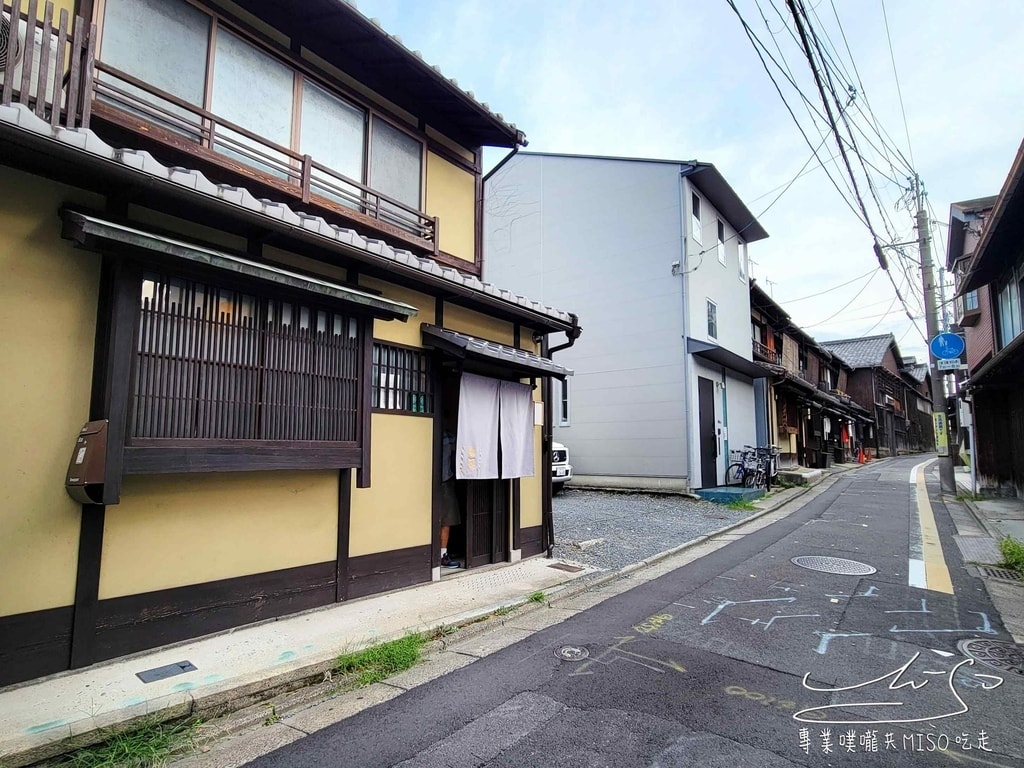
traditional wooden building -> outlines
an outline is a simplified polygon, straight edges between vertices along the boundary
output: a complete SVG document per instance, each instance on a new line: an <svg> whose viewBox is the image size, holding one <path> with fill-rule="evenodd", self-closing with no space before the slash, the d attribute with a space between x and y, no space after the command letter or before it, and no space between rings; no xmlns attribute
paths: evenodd
<svg viewBox="0 0 1024 768"><path fill-rule="evenodd" d="M1024 183L1024 147L1022 143L995 203L973 222L972 249L963 252L964 266L958 272L958 293L965 309L962 325L974 320L967 336L968 377L963 388L972 408L977 446L975 452L978 489L987 494L1024 496L1024 372ZM973 309L975 317L968 317L967 308Z"/></svg>
<svg viewBox="0 0 1024 768"><path fill-rule="evenodd" d="M764 406L758 409L766 423L765 432L771 439L758 441L779 446L781 465L826 468L834 461L840 462L856 460L861 442L870 435L872 420L869 412L852 400L847 391L849 377L854 370L838 356L831 353L791 321L790 317L755 281L750 280L750 293L753 358L765 371Z"/></svg>
<svg viewBox="0 0 1024 768"><path fill-rule="evenodd" d="M823 342L822 346L852 368L847 391L852 399L874 415L874 422L863 445L876 456L892 456L934 449L934 437L931 425L930 380L927 366L918 366L915 360L901 357L895 338L891 333L867 337Z"/></svg>
<svg viewBox="0 0 1024 768"><path fill-rule="evenodd" d="M464 513L448 544L465 565L510 561L546 551L550 539L550 380L571 373L549 357L580 334L575 316L481 282L482 146L519 147L523 135L345 2L300 0L18 0L5 6L0 45L0 340L0 419L6 428L0 566L0 685L264 619L438 578L443 432L458 423L458 486ZM477 443L464 440L467 427L478 427ZM503 462L492 461L500 438Z"/></svg>

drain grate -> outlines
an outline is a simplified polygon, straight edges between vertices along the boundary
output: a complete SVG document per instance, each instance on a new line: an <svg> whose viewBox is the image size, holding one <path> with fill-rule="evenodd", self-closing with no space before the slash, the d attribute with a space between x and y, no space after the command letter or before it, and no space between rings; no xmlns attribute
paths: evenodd
<svg viewBox="0 0 1024 768"><path fill-rule="evenodd" d="M581 661L589 657L589 650L583 646L565 645L567 646L562 646L555 650L555 656L563 660L572 662Z"/></svg>
<svg viewBox="0 0 1024 768"><path fill-rule="evenodd" d="M1023 580L1017 571L1000 567L984 565L978 565L977 567L983 576L1008 580L1019 581Z"/></svg>
<svg viewBox="0 0 1024 768"><path fill-rule="evenodd" d="M799 556L791 559L791 562L801 567L816 571L834 574L863 576L876 573L877 569L867 564L856 561L828 556Z"/></svg>
<svg viewBox="0 0 1024 768"><path fill-rule="evenodd" d="M969 639L958 642L958 649L967 656L987 666L1000 671L1012 673L1019 676L1024 676L1024 650L1019 646L1011 642L983 639Z"/></svg>

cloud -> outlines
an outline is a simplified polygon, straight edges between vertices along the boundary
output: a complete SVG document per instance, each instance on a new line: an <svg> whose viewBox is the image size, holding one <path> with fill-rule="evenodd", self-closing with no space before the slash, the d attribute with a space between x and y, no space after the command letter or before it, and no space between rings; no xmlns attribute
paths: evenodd
<svg viewBox="0 0 1024 768"><path fill-rule="evenodd" d="M426 57L527 133L531 150L713 161L751 210L759 213L777 195L766 193L791 181L811 154L730 8L724 3L682 3L671 0L626 4L609 0L523 0L512 4L473 0L362 0L359 7ZM908 172L869 146L882 144L876 129L916 165L938 220L947 219L950 202L998 192L1021 139L1024 80L1016 76L1018 54L1024 47L1024 2L991 2L970 11L954 0L910 0L887 5L889 36L879 6L839 5L841 29L827 4L818 4L811 17L822 41L858 92L849 111L867 135L855 134L862 152L895 183L874 172L877 207L856 164L866 205L882 239L909 240L915 237L912 212L897 207ZM830 288L864 273L876 264L868 233L819 167L800 178L760 220L771 236L749 248L762 286L770 280L776 297L792 297ZM895 293L886 275L878 275L850 310L813 333L855 336L878 324L875 333L894 332L908 354L923 354L924 343L905 315L863 320L883 312ZM781 58L812 105L820 103L806 60L774 8L788 17L780 0L760 0L771 25L768 32L753 0L737 0L741 12L775 57ZM827 317L856 293L857 284L792 307L795 321L811 323ZM921 306L919 274L905 273L895 259L893 273L915 315ZM782 76L778 77L812 144L822 141L804 105ZM846 175L838 158L826 163L837 181ZM905 126L891 58L896 64L907 121ZM823 159L838 153L830 138L821 146ZM492 164L505 153L491 150L485 156ZM869 104L877 125L863 119ZM885 233L879 206L892 226Z"/></svg>

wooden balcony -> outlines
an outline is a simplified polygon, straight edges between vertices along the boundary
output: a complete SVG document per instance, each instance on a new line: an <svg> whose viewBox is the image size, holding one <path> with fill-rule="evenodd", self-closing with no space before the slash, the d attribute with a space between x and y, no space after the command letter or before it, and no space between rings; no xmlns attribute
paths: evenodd
<svg viewBox="0 0 1024 768"><path fill-rule="evenodd" d="M337 171L310 157L276 143L94 59L96 29L79 16L71 20L64 9L55 24L53 2L46 0L41 21L35 22L36 35L10 36L6 57L0 57L0 76L0 105L24 104L56 128L93 128L106 140L109 133L123 138L122 144L157 152L164 158L204 172L214 181L253 187L253 191L369 234L386 237L401 246L448 261L439 251L438 220ZM23 20L19 30L31 26L27 19L36 19L40 0L14 0L3 9ZM23 67L18 62L39 60L39 66ZM22 50L17 47L23 36Z"/></svg>
<svg viewBox="0 0 1024 768"><path fill-rule="evenodd" d="M782 357L781 352L777 352L771 349L757 340L753 340L753 356L755 360L759 360L776 365L781 365Z"/></svg>

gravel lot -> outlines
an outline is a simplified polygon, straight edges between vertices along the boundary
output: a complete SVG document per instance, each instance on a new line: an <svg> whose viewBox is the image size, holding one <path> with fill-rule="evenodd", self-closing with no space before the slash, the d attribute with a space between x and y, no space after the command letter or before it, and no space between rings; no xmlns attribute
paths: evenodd
<svg viewBox="0 0 1024 768"><path fill-rule="evenodd" d="M751 516L755 511L730 509L726 506L675 495L607 492L567 488L553 498L553 514L555 537L554 556L603 569L616 570ZM601 538L605 541L580 549L577 544Z"/></svg>

